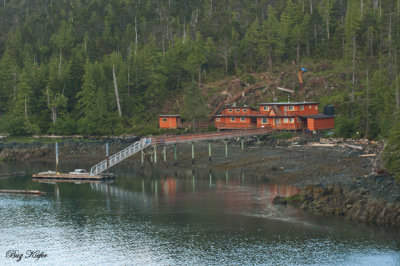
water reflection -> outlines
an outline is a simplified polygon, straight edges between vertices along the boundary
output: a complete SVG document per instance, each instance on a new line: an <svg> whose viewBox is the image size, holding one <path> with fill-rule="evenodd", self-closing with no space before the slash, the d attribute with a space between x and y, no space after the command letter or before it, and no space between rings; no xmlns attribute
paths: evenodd
<svg viewBox="0 0 400 266"><path fill-rule="evenodd" d="M2 237L0 244L0 254L4 254L10 248L24 250L34 247L45 251L49 256L39 264L55 265L104 264L112 265L141 264L292 264L395 264L400 260L398 233L377 228L358 225L333 217L328 218L311 216L297 209L270 204L276 195L287 196L297 193L297 189L289 186L266 183L244 173L211 171L207 169L176 169L170 173L144 176L141 170L117 168L118 178L112 183L57 183L53 184L33 183L29 176L9 179L0 179L0 186L6 188L20 188L39 189L50 193L43 197L0 195L0 233ZM0 264L11 264L4 256L0 256ZM37 171L44 166L35 166ZM24 265L33 263L25 260Z"/></svg>

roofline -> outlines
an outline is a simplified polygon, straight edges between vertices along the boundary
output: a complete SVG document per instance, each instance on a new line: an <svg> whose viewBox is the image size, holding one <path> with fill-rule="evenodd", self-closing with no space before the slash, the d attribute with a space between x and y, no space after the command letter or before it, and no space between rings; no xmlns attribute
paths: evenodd
<svg viewBox="0 0 400 266"><path fill-rule="evenodd" d="M257 105L305 105L316 104L320 104L317 102L271 102L273 103L269 102L271 103L260 103Z"/></svg>
<svg viewBox="0 0 400 266"><path fill-rule="evenodd" d="M159 115L159 117L180 117L180 115Z"/></svg>
<svg viewBox="0 0 400 266"><path fill-rule="evenodd" d="M221 108L226 109L226 108L233 109L248 109L256 111L258 110L256 108L241 106L231 107L233 106L224 106Z"/></svg>
<svg viewBox="0 0 400 266"><path fill-rule="evenodd" d="M256 115L252 114L254 115L215 115L212 117L256 117L254 118L261 117L274 117L278 118L283 117L301 117L298 115L264 115L260 114Z"/></svg>

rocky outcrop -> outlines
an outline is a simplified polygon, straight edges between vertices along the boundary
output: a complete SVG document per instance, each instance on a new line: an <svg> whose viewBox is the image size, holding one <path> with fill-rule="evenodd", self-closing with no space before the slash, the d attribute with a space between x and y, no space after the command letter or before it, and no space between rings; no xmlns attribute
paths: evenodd
<svg viewBox="0 0 400 266"><path fill-rule="evenodd" d="M357 185L349 185L337 184L325 187L321 185L310 185L306 187L299 193L291 197L274 199L274 203L279 204L289 204L297 206L304 210L322 214L343 216L350 220L364 223L382 225L400 226L400 196L399 194L400 188L398 183L394 182L393 178L388 176L378 176L370 175Z"/></svg>

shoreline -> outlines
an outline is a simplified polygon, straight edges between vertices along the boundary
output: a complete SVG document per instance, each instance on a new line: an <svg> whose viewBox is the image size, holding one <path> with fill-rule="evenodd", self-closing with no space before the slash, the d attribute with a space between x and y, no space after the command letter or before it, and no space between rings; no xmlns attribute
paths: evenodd
<svg viewBox="0 0 400 266"><path fill-rule="evenodd" d="M195 164L192 166L191 149L191 144L179 144L177 167L175 163L173 146L167 147L166 152L167 161L163 161L163 148L158 148L157 153L157 163L151 160L153 149L146 150L144 166L140 162L140 154L135 155L120 164L141 168L161 168L165 171L173 173L174 168L198 168L214 170L227 170L261 178L267 182L291 185L302 190L296 195L289 198L278 198L273 201L279 204L290 204L309 212L317 214L343 216L352 221L383 226L400 226L400 186L391 176L375 174L373 170L373 158L359 156L375 150L377 145L358 145L361 149L348 146L355 146L347 141L339 145L311 145L316 142L324 144L325 140L317 136L310 136L299 133L292 139L275 139L270 136L264 136L257 144L257 139L250 137L245 139L245 149L242 151L239 139L228 141L228 157L225 159L225 145L220 141L210 142L212 146L212 161L208 161L208 142L195 143ZM96 163L105 158L105 143L108 142L110 147L110 155L134 142L132 139L108 139L91 142L70 139L59 143L60 155L60 160L69 161L77 161L84 160L88 163ZM50 162L54 161L54 145L36 142L27 144L0 143L0 161L11 161Z"/></svg>

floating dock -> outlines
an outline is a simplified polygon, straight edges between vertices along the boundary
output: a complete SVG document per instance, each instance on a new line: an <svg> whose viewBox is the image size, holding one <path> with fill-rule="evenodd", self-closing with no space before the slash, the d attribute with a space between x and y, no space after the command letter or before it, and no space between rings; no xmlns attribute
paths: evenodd
<svg viewBox="0 0 400 266"><path fill-rule="evenodd" d="M33 180L44 180L49 181L47 180L72 181L102 181L115 178L115 175L111 173L103 173L99 175L92 175L89 173L82 174L66 173L61 173L50 171L46 172L42 172L37 174L32 175Z"/></svg>

